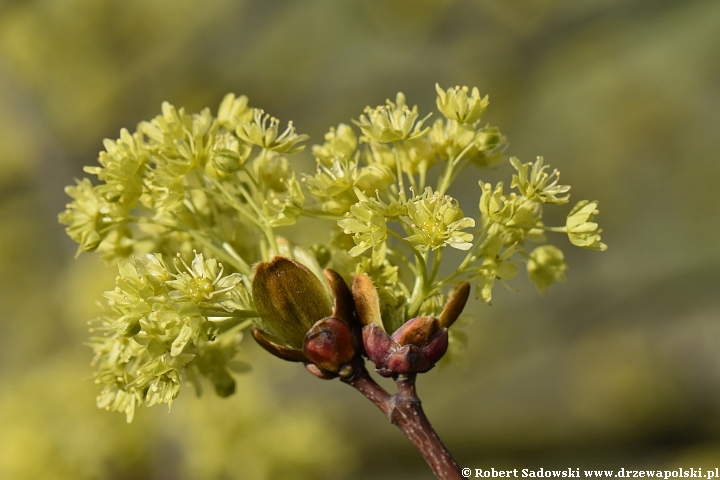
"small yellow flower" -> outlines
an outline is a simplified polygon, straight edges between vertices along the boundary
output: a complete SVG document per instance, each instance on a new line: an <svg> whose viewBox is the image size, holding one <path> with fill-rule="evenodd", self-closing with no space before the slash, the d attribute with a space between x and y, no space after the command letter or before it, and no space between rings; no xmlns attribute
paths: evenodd
<svg viewBox="0 0 720 480"><path fill-rule="evenodd" d="M537 162L521 164L518 158L512 157L509 161L518 173L513 175L512 180L511 187L517 187L521 194L525 196L530 200L542 203L558 204L563 204L569 202L569 195L565 195L570 190L570 186L564 185L558 185L559 179L559 174L558 170L553 170L551 174L545 171L550 168L549 165L543 165L543 157L537 157Z"/></svg>
<svg viewBox="0 0 720 480"><path fill-rule="evenodd" d="M263 112L265 111L255 108L252 122L246 123L241 123L237 128L236 132L238 137L248 143L259 146L265 149L283 153L293 154L303 150L304 146L297 144L309 138L306 134L298 135L291 121L282 133L279 133L279 120Z"/></svg>
<svg viewBox="0 0 720 480"><path fill-rule="evenodd" d="M347 217L338 221L338 225L343 229L346 234L351 234L356 245L348 252L352 256L357 256L370 248L376 248L384 244L387 238L387 227L385 217L375 203L370 202L368 198L356 189L360 201L351 207Z"/></svg>
<svg viewBox="0 0 720 480"><path fill-rule="evenodd" d="M421 251L434 250L447 245L460 250L468 250L472 245L473 235L459 230L475 227L475 221L469 217L465 217L456 200L449 196L434 192L429 186L422 195L414 197L407 202L408 214L401 218L413 234L406 238Z"/></svg>
<svg viewBox="0 0 720 480"><path fill-rule="evenodd" d="M469 89L467 86L462 87L449 88L446 92L436 83L436 90L438 94L437 101L437 106L440 111L446 118L456 120L461 123L469 124L478 121L485 111L489 104L489 100L487 95L481 98L478 90L475 86L468 97Z"/></svg>
<svg viewBox="0 0 720 480"><path fill-rule="evenodd" d="M240 123L245 123L251 121L253 116L253 110L248 107L248 98L244 95L237 97L232 93L228 93L223 99L219 107L217 116L218 122L222 127L229 131L234 131Z"/></svg>
<svg viewBox="0 0 720 480"><path fill-rule="evenodd" d="M336 158L347 160L351 160L357 148L357 138L351 127L345 124L340 123L337 128L331 128L329 132L324 135L325 143L322 145L314 145L312 149L313 155L317 160L321 164L328 167L332 165Z"/></svg>
<svg viewBox="0 0 720 480"><path fill-rule="evenodd" d="M566 229L570 242L575 245L580 247L602 251L607 250L607 245L601 242L601 238L600 234L602 231L593 220L595 215L600 214L597 209L598 201L592 202L584 200L575 205L575 206L568 215L566 223Z"/></svg>
<svg viewBox="0 0 720 480"><path fill-rule="evenodd" d="M385 106L379 106L375 108L366 107L365 114L360 116L359 121L353 121L362 131L369 140L383 143L414 139L424 136L431 128L422 128L423 123L430 115L418 121L419 114L416 105L411 109L406 106L404 93L398 92L395 104L388 99Z"/></svg>
<svg viewBox="0 0 720 480"><path fill-rule="evenodd" d="M476 295L485 303L490 304L492 300L492 291L496 279L503 281L509 280L515 277L518 272L518 267L510 261L511 257L516 253L516 249L514 245L505 249L502 253L486 256L482 264L478 270L478 278L476 290Z"/></svg>

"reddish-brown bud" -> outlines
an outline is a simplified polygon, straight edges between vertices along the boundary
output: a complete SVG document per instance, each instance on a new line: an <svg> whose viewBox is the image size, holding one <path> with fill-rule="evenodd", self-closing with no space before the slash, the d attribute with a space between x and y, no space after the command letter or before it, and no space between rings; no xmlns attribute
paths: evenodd
<svg viewBox="0 0 720 480"><path fill-rule="evenodd" d="M386 368L396 374L421 373L429 370L431 366L428 360L420 348L414 345L405 345L392 354L388 359Z"/></svg>
<svg viewBox="0 0 720 480"><path fill-rule="evenodd" d="M424 317L418 317L411 319L405 323L397 330L393 333L392 337L399 345L407 345L411 344L422 348L429 340L440 328L437 318L426 316Z"/></svg>
<svg viewBox="0 0 720 480"><path fill-rule="evenodd" d="M338 371L341 366L351 361L355 354L355 349L350 328L346 323L336 317L328 317L315 323L305 337L303 352L310 361L322 369L334 373Z"/></svg>
<svg viewBox="0 0 720 480"><path fill-rule="evenodd" d="M388 377L399 374L416 373L424 373L431 369L440 358L446 353L448 345L448 334L446 328L439 328L439 321L432 317L419 317L410 320L403 325L391 337L374 323L363 328L363 343L367 356L376 365L376 370L380 375Z"/></svg>
<svg viewBox="0 0 720 480"><path fill-rule="evenodd" d="M457 320L465 306L469 296L470 290L470 286L468 282L462 282L451 292L448 300L444 308L439 317L439 322L441 327L448 328Z"/></svg>
<svg viewBox="0 0 720 480"><path fill-rule="evenodd" d="M432 337L422 349L423 352L431 366L436 363L444 356L447 351L449 343L448 334L448 330L444 327Z"/></svg>
<svg viewBox="0 0 720 480"><path fill-rule="evenodd" d="M340 274L330 269L325 269L324 274L327 282L331 290L334 300L332 316L341 319L351 327L356 323L354 315L354 304L353 297L350 290Z"/></svg>
<svg viewBox="0 0 720 480"><path fill-rule="evenodd" d="M383 326L380 309L379 296L375 287L372 281L365 273L353 276L352 289L352 294L358 319L363 326L373 324L377 324L382 330Z"/></svg>
<svg viewBox="0 0 720 480"><path fill-rule="evenodd" d="M377 325L373 323L363 328L362 333L365 351L369 359L377 366L383 365L390 354L400 347L392 338Z"/></svg>

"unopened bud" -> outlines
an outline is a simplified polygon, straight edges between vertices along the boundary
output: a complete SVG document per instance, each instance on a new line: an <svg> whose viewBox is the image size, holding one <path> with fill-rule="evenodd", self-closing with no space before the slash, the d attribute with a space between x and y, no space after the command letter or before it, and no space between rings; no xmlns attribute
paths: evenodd
<svg viewBox="0 0 720 480"><path fill-rule="evenodd" d="M422 348L439 329L439 324L437 318L426 316L424 317L417 317L408 321L399 328L391 337L400 345L414 345Z"/></svg>
<svg viewBox="0 0 720 480"><path fill-rule="evenodd" d="M373 323L362 329L363 345L365 348L365 352L370 360L378 367L383 365L392 352L396 350L400 346L395 341L376 324Z"/></svg>
<svg viewBox="0 0 720 480"><path fill-rule="evenodd" d="M449 343L447 328L444 328L436 333L422 349L423 352L431 366L438 362L443 357L447 351Z"/></svg>
<svg viewBox="0 0 720 480"><path fill-rule="evenodd" d="M315 323L306 335L303 350L307 358L313 363L322 369L335 373L339 370L341 366L351 361L355 354L351 331L347 324L338 318L329 317Z"/></svg>
<svg viewBox="0 0 720 480"><path fill-rule="evenodd" d="M356 312L361 324L365 326L372 324L376 324L382 330L383 326L379 303L379 296L375 287L368 275L363 273L358 275L353 276L352 289L352 295L354 300Z"/></svg>
<svg viewBox="0 0 720 480"><path fill-rule="evenodd" d="M438 319L441 327L448 328L457 320L465 306L469 297L470 290L470 286L468 282L462 282L452 291L446 304Z"/></svg>
<svg viewBox="0 0 720 480"><path fill-rule="evenodd" d="M240 156L236 151L225 149L217 150L212 158L212 165L219 171L225 173L231 173L237 171L242 165Z"/></svg>
<svg viewBox="0 0 720 480"><path fill-rule="evenodd" d="M426 371L432 366L428 361L420 348L414 345L405 345L390 356L387 361L387 369L397 374L418 373Z"/></svg>

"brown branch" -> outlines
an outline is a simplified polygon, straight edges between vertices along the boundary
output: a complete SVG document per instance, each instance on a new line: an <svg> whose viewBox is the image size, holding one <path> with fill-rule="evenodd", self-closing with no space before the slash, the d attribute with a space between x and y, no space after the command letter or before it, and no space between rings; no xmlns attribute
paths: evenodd
<svg viewBox="0 0 720 480"><path fill-rule="evenodd" d="M398 427L415 446L422 455L439 480L458 480L463 478L459 467L432 427L423 410L415 389L416 374L398 376L396 380L398 387L398 394L391 395L375 382L369 374L361 359L353 365L353 374L349 377L340 379L355 388L380 409L387 417L390 422Z"/></svg>

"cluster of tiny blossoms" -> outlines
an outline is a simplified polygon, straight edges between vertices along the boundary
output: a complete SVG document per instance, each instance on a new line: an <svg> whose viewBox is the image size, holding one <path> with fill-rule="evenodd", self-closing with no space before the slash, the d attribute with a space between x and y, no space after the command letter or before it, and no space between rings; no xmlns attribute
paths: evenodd
<svg viewBox="0 0 720 480"><path fill-rule="evenodd" d="M179 393L181 378L191 381L201 391L200 376L206 377L220 396L228 396L234 392L235 384L227 369L244 369L243 363L235 361L237 334L255 313L251 308L250 296L239 273L224 275L223 266L213 259L205 260L202 254L196 254L191 266L177 258L174 274L159 254L147 254L118 262L119 272L115 289L105 293L108 313L99 319L92 331L104 335L92 337L90 344L95 353L95 381L103 388L97 400L99 407L126 413L128 421L132 420L137 405L144 400L150 405L157 403L170 403Z"/></svg>
<svg viewBox="0 0 720 480"><path fill-rule="evenodd" d="M324 143L311 148L318 166L314 175L296 172L291 158L303 150L307 136L298 134L291 122L282 130L280 121L259 109L249 108L247 98L227 94L214 117L208 109L194 115L164 103L161 116L139 124L134 134L122 129L119 140L106 140L96 166L86 168L99 182L84 179L65 189L72 200L59 218L70 237L78 243L78 253L98 251L108 262L117 262L120 270L116 289L106 293L108 308L93 336L100 407L126 412L130 419L137 403L170 403L178 394L181 383L190 382L200 389L200 377L207 378L219 394L230 394L235 386L228 371L234 363L239 335L246 326L262 324L250 294L254 263L282 256L296 260L322 279L322 268L330 267L349 282L353 274L367 274L377 289L384 328L390 332L417 315L439 315L450 289L461 281L474 281L477 296L489 304L496 281L507 282L525 263L528 276L542 294L555 282L564 281L567 268L561 249L545 243L545 232L563 232L575 246L604 251L596 222L598 202L580 201L569 212L565 226L546 226L542 221L543 207L568 203L570 187L559 183L559 174L539 158L532 163L509 159L514 172L507 193L502 182L493 185L479 181L479 203L461 206L449 193L453 182L468 169L485 169L505 162L506 140L497 127L481 123L490 101L475 88L457 87L444 90L437 85L437 106L441 116L433 121L407 105L403 93L375 108L367 107L354 125L341 124L327 132ZM292 227L304 217L328 222L330 233L325 243L297 245ZM461 250L466 255L448 276L439 274L445 248ZM174 269L165 262L175 257Z"/></svg>

